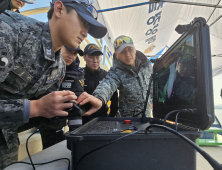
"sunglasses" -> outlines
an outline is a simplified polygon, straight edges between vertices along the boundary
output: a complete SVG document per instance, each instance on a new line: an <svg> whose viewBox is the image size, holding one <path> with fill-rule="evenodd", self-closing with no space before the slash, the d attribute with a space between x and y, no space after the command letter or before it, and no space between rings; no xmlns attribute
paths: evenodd
<svg viewBox="0 0 222 170"><path fill-rule="evenodd" d="M126 43L133 43L133 40L129 37L125 37L127 36L123 37L122 37L116 40L114 44L115 46L115 48L117 48L123 44Z"/></svg>

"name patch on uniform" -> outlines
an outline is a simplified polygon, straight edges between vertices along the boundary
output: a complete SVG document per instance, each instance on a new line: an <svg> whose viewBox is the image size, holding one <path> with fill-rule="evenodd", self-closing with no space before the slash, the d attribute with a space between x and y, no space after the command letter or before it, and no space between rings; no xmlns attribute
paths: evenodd
<svg viewBox="0 0 222 170"><path fill-rule="evenodd" d="M74 80L66 80L66 82L72 82L72 83L76 80L72 79Z"/></svg>
<svg viewBox="0 0 222 170"><path fill-rule="evenodd" d="M63 82L62 84L62 88L71 88L72 84L73 83L67 82Z"/></svg>
<svg viewBox="0 0 222 170"><path fill-rule="evenodd" d="M56 80L58 80L58 78L60 75L58 71L60 71L56 68L52 70L50 75L51 76L47 77L46 84L50 84L54 82Z"/></svg>
<svg viewBox="0 0 222 170"><path fill-rule="evenodd" d="M13 62L12 62L10 53L7 51L6 47L0 47L0 75L6 74L7 73L11 71L12 69L13 71L14 66Z"/></svg>
<svg viewBox="0 0 222 170"><path fill-rule="evenodd" d="M22 67L18 64L15 64L14 69L11 71L14 73L26 82L29 83L31 81L32 77L28 72L27 74L27 71Z"/></svg>

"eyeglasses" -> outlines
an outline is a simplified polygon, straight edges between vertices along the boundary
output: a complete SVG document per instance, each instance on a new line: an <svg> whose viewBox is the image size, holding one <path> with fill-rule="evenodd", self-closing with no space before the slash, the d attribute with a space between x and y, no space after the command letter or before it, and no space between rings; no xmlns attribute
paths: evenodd
<svg viewBox="0 0 222 170"><path fill-rule="evenodd" d="M101 56L93 56L87 55L87 58L92 61L94 61L96 58L97 61L101 61L102 57L101 59Z"/></svg>
<svg viewBox="0 0 222 170"><path fill-rule="evenodd" d="M97 10L96 9L93 5L88 2L88 0L64 0L61 2L66 3L74 2L77 3L83 6L87 9L88 13L89 11L90 13L93 17L93 18L97 20L98 16Z"/></svg>
<svg viewBox="0 0 222 170"><path fill-rule="evenodd" d="M123 44L124 43L133 43L133 40L129 37L125 37L127 36L123 37L122 37L116 40L114 44L115 48L117 48Z"/></svg>

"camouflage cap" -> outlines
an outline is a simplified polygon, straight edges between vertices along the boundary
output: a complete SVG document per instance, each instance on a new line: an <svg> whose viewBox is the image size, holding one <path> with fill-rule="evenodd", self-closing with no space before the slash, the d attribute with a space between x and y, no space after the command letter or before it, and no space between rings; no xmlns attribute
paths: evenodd
<svg viewBox="0 0 222 170"><path fill-rule="evenodd" d="M193 63L194 61L194 56L191 54L183 54L183 55L180 59L179 57L178 63Z"/></svg>

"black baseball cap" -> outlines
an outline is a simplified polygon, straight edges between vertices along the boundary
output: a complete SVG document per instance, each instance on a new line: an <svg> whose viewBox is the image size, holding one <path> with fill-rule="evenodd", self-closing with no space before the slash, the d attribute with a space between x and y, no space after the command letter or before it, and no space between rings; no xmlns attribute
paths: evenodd
<svg viewBox="0 0 222 170"><path fill-rule="evenodd" d="M96 53L96 55L103 55L103 54L100 49L96 44L90 43L92 44L89 44L85 47L83 55L88 54L88 55L92 55L92 54Z"/></svg>
<svg viewBox="0 0 222 170"><path fill-rule="evenodd" d="M88 0L52 0L52 4L53 4L57 1L59 1L63 2L64 5L69 6L75 9L78 14L91 25L90 29L89 29L88 33L95 38L101 38L105 36L107 32L107 28L103 25L97 21L97 17L96 17L92 14L96 13L97 15L97 12L95 8L89 3L88 4Z"/></svg>
<svg viewBox="0 0 222 170"><path fill-rule="evenodd" d="M77 51L80 56L83 56L83 51L79 48L81 47L79 47L75 49L73 49L67 46L64 47L70 51Z"/></svg>

